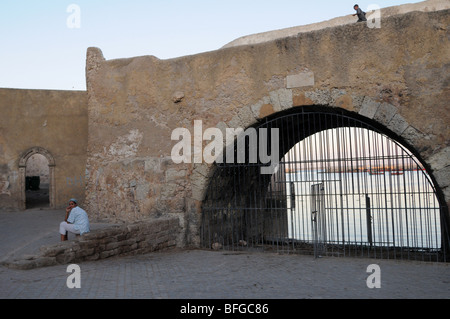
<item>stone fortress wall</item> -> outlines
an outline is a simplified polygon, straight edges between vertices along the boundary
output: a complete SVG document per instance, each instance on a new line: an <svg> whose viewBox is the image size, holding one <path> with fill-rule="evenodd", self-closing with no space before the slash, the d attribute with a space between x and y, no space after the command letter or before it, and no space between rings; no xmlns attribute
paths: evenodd
<svg viewBox="0 0 450 319"><path fill-rule="evenodd" d="M430 12L415 12L383 18L381 28L370 28L365 24L346 24L249 45L233 46L210 52L163 61L151 55L125 59L105 60L100 48L89 48L87 56L87 72L89 124L86 199L88 209L100 220L122 220L127 221L164 216L178 217L182 226L179 241L183 245L198 245L202 202L214 166L206 163L189 163L175 164L170 155L175 142L170 139L175 128L185 128L194 133L194 121L201 121L203 128L220 128L225 136L225 128L246 128L267 117L292 108L307 106L340 108L373 120L408 147L423 160L439 189L442 198L449 204L450 196L448 168L449 104L448 78L450 63L449 28L450 20L449 9Z"/></svg>

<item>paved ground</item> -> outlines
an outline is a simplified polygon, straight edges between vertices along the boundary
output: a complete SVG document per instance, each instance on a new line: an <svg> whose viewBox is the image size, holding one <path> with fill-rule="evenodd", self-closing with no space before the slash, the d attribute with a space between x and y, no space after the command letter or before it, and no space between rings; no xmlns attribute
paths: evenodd
<svg viewBox="0 0 450 319"><path fill-rule="evenodd" d="M0 266L0 298L68 298L104 298L187 299L276 299L331 298L427 298L450 299L450 264L384 260L343 258L330 257L315 259L311 256L291 255L281 255L274 253L236 253L220 251L192 250L174 250L135 257L116 258L93 262L79 263L81 288L68 289L67 280L71 273L67 273L67 266L57 266L28 270L13 270ZM64 211L45 211L35 210L15 213L0 212L0 259L10 256L25 253L31 253L42 244L50 244L59 241L58 226ZM368 289L366 280L371 274L366 271L369 264L377 264L380 268L381 288Z"/></svg>

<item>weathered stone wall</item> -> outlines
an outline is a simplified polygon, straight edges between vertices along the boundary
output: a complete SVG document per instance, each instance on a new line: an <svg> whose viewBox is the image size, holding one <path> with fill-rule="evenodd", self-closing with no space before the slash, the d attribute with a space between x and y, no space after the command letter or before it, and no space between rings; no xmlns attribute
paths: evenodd
<svg viewBox="0 0 450 319"><path fill-rule="evenodd" d="M270 31L244 36L234 40L224 46L224 48L242 45L252 45L265 42L296 35L300 33L315 31L327 28L345 25L348 24L354 24L357 19L359 19L352 14L334 18L329 20L311 24ZM411 3L388 7L380 9L379 15L384 19L393 16L407 13L415 11L419 11L426 12L450 9L450 2L447 0L428 0L415 3ZM361 3L360 8L366 12L368 19L374 18L376 15ZM348 9L352 12L352 7Z"/></svg>
<svg viewBox="0 0 450 319"><path fill-rule="evenodd" d="M113 60L105 60L100 49L90 48L87 55L87 72L89 119L89 133L87 171L87 207L99 219L132 220L170 214L179 218L183 227L183 233L179 238L186 244L197 245L202 202L211 172L211 166L206 164L175 164L171 159L171 150L176 142L171 141L171 132L178 127L185 127L193 134L194 120L202 120L203 128L245 128L268 116L293 107L312 106L338 107L374 120L421 157L433 175L443 198L450 204L449 147L449 131L450 17L449 10L433 12L415 12L383 19L381 29L368 28L366 24L353 24L329 28L254 45L242 46L168 60L160 60L152 56Z"/></svg>
<svg viewBox="0 0 450 319"><path fill-rule="evenodd" d="M50 201L52 208L66 207L68 198L77 197L82 203L84 200L85 188L84 181L86 160L87 138L87 92L71 91L0 89L0 209L25 209L25 182L26 159L37 153L42 154L52 160L50 169L53 179L50 183L52 197Z"/></svg>
<svg viewBox="0 0 450 319"><path fill-rule="evenodd" d="M163 219L150 220L119 226L114 226L102 229L96 230L78 237L72 240L63 242L50 246L43 246L39 254L22 257L14 260L6 260L2 264L8 267L18 269L27 269L57 265L104 259L112 257L143 254L160 250L176 247L177 243L176 241L179 233L179 222L177 218Z"/></svg>

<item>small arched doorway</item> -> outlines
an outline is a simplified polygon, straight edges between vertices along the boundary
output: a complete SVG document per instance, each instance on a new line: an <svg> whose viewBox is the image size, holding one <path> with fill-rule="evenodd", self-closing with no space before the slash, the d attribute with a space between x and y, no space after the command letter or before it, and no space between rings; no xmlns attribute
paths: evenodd
<svg viewBox="0 0 450 319"><path fill-rule="evenodd" d="M19 161L19 167L21 194L21 201L20 203L21 209L44 207L55 208L55 193L54 172L55 162L53 156L46 149L39 147L34 147L24 152Z"/></svg>

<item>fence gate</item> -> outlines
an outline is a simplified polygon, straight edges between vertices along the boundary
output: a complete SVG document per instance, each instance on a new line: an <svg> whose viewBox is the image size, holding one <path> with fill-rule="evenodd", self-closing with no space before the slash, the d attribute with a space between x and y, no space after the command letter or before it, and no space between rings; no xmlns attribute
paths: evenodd
<svg viewBox="0 0 450 319"><path fill-rule="evenodd" d="M448 209L444 200L439 199L431 177L420 162L408 149L379 129L362 119L338 109L303 108L287 113L277 114L252 128L256 135L244 134L245 143L235 143L235 162L215 163L215 170L208 187L202 209L201 242L204 247L237 250L244 249L309 254L317 256L352 256L439 261L448 261L449 247ZM263 148L267 154L279 151L277 170L271 174L263 174L261 169L271 164L252 155ZM238 145L245 145L245 149L238 149ZM265 128L264 135L259 134Z"/></svg>
<svg viewBox="0 0 450 319"><path fill-rule="evenodd" d="M311 208L313 236L314 250L314 255L316 258L321 256L325 250L325 246L327 241L326 236L326 220L324 203L324 188L322 183L318 184L311 185Z"/></svg>

